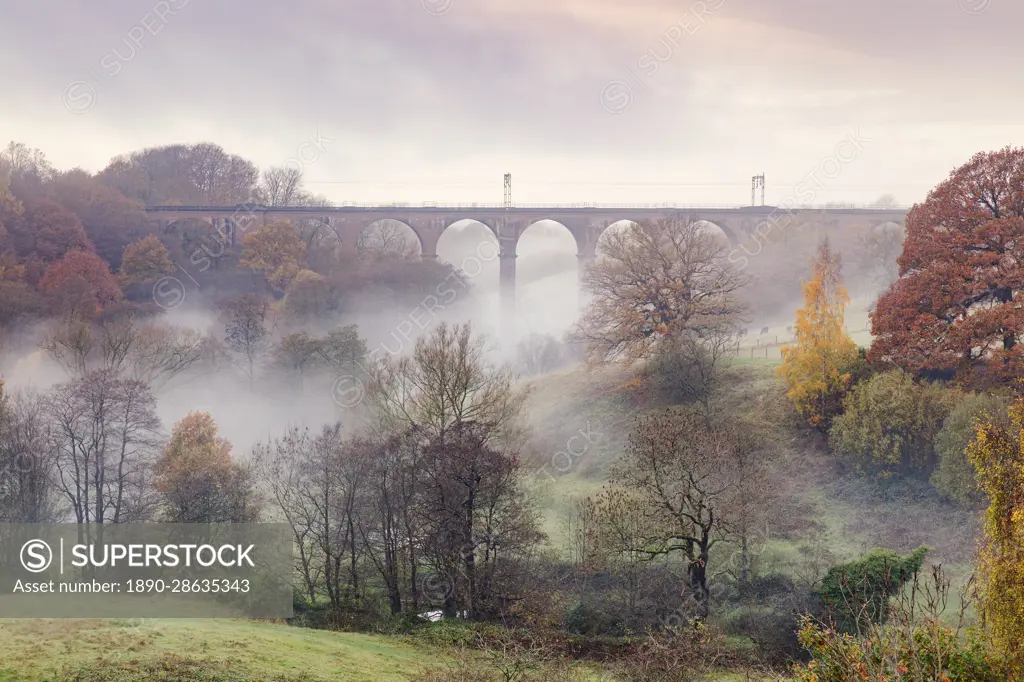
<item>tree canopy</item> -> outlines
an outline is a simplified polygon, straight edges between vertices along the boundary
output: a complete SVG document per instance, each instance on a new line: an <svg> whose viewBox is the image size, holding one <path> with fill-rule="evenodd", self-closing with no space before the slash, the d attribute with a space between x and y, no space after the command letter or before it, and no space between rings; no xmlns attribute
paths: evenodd
<svg viewBox="0 0 1024 682"><path fill-rule="evenodd" d="M899 261L899 279L880 298L872 318L873 343L868 359L877 364L901 367L914 373L931 373L964 379L976 375L979 368L992 382L1008 384L1024 370L1024 357L1019 338L1024 322L1024 311L1019 298L1024 280L1024 270L1021 265L1024 245L1024 148L1006 148L995 152L978 154L930 192L925 202L914 207L907 216L906 238Z"/></svg>
<svg viewBox="0 0 1024 682"><path fill-rule="evenodd" d="M839 409L842 396L854 378L850 370L857 361L857 347L845 331L844 314L850 299L841 279L841 259L824 240L813 262L811 278L803 284L805 306L797 311L795 326L795 344L781 348L783 362L777 371L786 386L788 396L796 408L816 428L827 428Z"/></svg>

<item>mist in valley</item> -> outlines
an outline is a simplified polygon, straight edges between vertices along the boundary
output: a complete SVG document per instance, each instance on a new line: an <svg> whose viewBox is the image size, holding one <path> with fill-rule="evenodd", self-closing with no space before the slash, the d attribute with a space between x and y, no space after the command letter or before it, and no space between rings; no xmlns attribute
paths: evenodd
<svg viewBox="0 0 1024 682"><path fill-rule="evenodd" d="M565 342L587 301L581 288L576 243L569 231L555 221L540 221L530 226L519 240L516 264L516 299L514 319L502 317L497 241L491 231L479 222L468 220L451 225L438 242L438 260L458 271L424 297L406 297L368 287L348 297L342 315L271 330L271 336L304 331L320 336L335 328L355 324L372 357L409 355L416 341L444 322L451 324L471 323L475 333L487 338L488 359L495 364L511 363L524 379L537 379L523 363L521 344L527 339L549 338L563 350L552 371L560 371L581 361L565 349ZM320 367L302 378L300 386L288 385L263 356L252 388L240 368L225 360L190 369L155 389L159 415L165 431L191 411L210 413L238 456L245 456L255 444L280 435L296 424L314 429L340 419L349 429L359 430L363 383ZM754 282L740 293L748 308L738 346L751 345L763 328L769 328L769 337L786 340L793 313L802 301L801 284L823 232L795 229L763 241L747 269ZM51 320L22 328L8 338L0 365L7 390L42 392L71 377L40 345L56 323ZM844 257L847 285L854 297L847 316L866 326L866 303L874 300L887 284L899 246L866 256L864 235L829 235ZM215 293L198 287L181 274L182 300L156 317L157 323L187 329L222 342L225 335L224 319L214 308ZM387 227L414 253L419 245L409 226L397 223ZM610 227L607 234L628 224L624 221Z"/></svg>

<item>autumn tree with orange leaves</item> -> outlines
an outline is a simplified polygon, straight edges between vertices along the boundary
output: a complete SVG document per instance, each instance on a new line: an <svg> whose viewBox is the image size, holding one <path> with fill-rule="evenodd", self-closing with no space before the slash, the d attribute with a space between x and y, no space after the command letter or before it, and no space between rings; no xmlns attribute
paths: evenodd
<svg viewBox="0 0 1024 682"><path fill-rule="evenodd" d="M1019 339L1024 326L1024 303L1021 299L1024 274L1024 148L1005 148L999 151L978 154L930 192L925 202L914 206L907 216L906 238L899 261L899 278L879 300L872 318L873 343L868 358L878 366L896 366L922 376L1007 385L1024 372L1024 352Z"/></svg>
<svg viewBox="0 0 1024 682"><path fill-rule="evenodd" d="M844 319L845 309L850 299L842 281L840 256L831 249L826 238L822 244L813 263L812 276L803 286L805 306L797 311L795 326L795 343L781 349L783 363L776 370L786 387L788 396L796 408L814 428L827 429L833 417L839 413L843 396L853 380L852 369L858 358L857 347L845 331Z"/></svg>
<svg viewBox="0 0 1024 682"><path fill-rule="evenodd" d="M175 523L253 522L258 518L258 505L250 472L232 461L230 443L218 435L218 427L209 413L191 412L174 425L170 441L156 463L156 485L163 498L163 521Z"/></svg>
<svg viewBox="0 0 1024 682"><path fill-rule="evenodd" d="M75 250L70 252L47 268L39 284L40 291L51 296L53 311L67 316L94 317L105 307L121 300L123 296L122 292L107 265L99 256L90 251Z"/></svg>

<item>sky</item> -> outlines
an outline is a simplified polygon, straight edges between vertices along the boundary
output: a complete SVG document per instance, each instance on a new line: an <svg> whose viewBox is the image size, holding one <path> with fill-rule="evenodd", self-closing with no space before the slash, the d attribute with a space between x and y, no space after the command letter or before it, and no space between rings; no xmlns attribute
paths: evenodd
<svg viewBox="0 0 1024 682"><path fill-rule="evenodd" d="M262 166L301 165L309 189L338 203L501 203L503 174L511 173L515 203L605 203L750 204L752 175L765 173L765 203L778 204L810 175L815 189L807 203L870 202L887 193L909 206L976 152L1024 144L1022 76L1024 5L1020 0L336 0L253 3L240 0L38 0L7 5L0 27L0 136L42 149L57 167L99 171L116 155L161 144L211 141Z"/></svg>

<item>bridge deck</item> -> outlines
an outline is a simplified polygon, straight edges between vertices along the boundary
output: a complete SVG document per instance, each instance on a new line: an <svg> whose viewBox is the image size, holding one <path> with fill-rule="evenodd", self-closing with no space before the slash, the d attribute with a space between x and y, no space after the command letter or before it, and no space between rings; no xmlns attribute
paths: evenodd
<svg viewBox="0 0 1024 682"><path fill-rule="evenodd" d="M721 211L766 214L785 209L773 206L749 206L716 204L696 205L667 203L659 204L612 204L590 203L568 204L523 204L508 206L501 204L456 204L446 205L433 203L417 204L400 203L383 205L352 204L313 206L267 206L251 204L243 204L231 206L147 206L144 210L151 213L178 212L212 213L244 211L257 213L308 213L318 215L329 213L362 213L400 210L430 213L444 213L488 211L524 213L632 211L663 212L667 210L686 211ZM910 207L898 206L885 208L866 206L844 207L807 205L794 207L790 210L823 212L841 214L865 213L870 214L904 214Z"/></svg>

